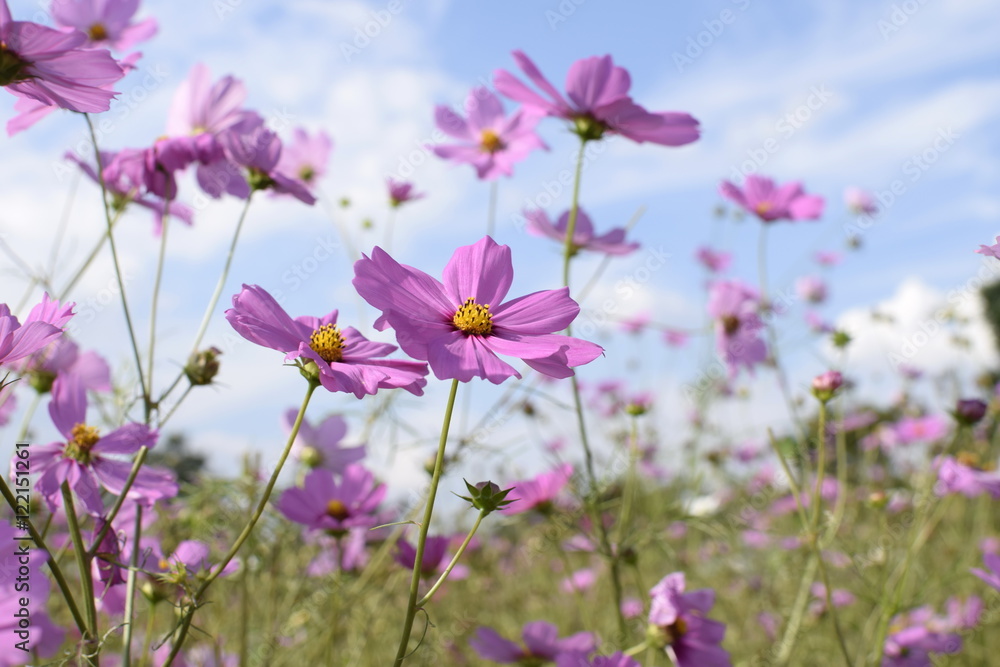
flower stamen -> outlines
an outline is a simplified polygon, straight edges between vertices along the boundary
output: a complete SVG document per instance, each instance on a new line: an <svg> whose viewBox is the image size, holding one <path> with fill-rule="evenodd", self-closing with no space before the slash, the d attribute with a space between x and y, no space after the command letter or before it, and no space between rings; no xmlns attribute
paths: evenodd
<svg viewBox="0 0 1000 667"><path fill-rule="evenodd" d="M491 129L484 129L481 133L480 145L484 152L491 153L495 153L504 148L504 143L496 132Z"/></svg>
<svg viewBox="0 0 1000 667"><path fill-rule="evenodd" d="M348 517L350 513L346 505L342 501L334 499L329 501L327 504L327 515L339 521L342 521Z"/></svg>
<svg viewBox="0 0 1000 667"><path fill-rule="evenodd" d="M309 344L310 348L320 356L325 361L329 363L340 362L343 358L343 352L345 345L344 339L338 327L333 324L324 324L312 333Z"/></svg>
<svg viewBox="0 0 1000 667"><path fill-rule="evenodd" d="M92 461L91 451L92 447L100 440L97 428L78 423L71 430L72 439L67 444L65 450L65 456L73 459L84 465L88 464Z"/></svg>
<svg viewBox="0 0 1000 667"><path fill-rule="evenodd" d="M477 304L473 297L468 297L452 318L453 324L460 330L468 334L481 335L488 335L492 333L493 326L492 321L492 315L489 310L489 304Z"/></svg>

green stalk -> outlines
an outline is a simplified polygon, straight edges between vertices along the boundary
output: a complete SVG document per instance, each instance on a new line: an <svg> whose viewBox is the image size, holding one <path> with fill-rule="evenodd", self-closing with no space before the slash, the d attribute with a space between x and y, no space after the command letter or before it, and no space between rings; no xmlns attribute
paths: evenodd
<svg viewBox="0 0 1000 667"><path fill-rule="evenodd" d="M156 336L156 327L159 296L165 260L165 256L169 223L169 215L165 214L162 221L160 245L152 295L150 321L147 380L152 395L154 364L154 355ZM150 400L146 406L146 423L149 423L153 406ZM165 207L169 210L170 199L166 198Z"/></svg>
<svg viewBox="0 0 1000 667"><path fill-rule="evenodd" d="M85 604L88 632L95 642L99 636L92 575L90 566L91 560L85 549L83 540L75 510L72 494L68 482L64 481L61 488L68 528L73 542L76 559L80 574L83 599ZM88 664L99 667L99 645L95 647L94 654L86 654Z"/></svg>
<svg viewBox="0 0 1000 667"><path fill-rule="evenodd" d="M122 667L131 667L131 645L133 633L134 599L139 560L141 531L142 531L142 505L137 503L132 546L132 551L126 585L126 605L124 623L124 632L122 654Z"/></svg>
<svg viewBox="0 0 1000 667"><path fill-rule="evenodd" d="M453 379L446 408L433 472L422 523L421 523L411 579L407 611L400 642L394 662L395 667L399 667L405 659L413 624L418 608L418 593L421 570L426 541L433 512L433 507L442 472L449 429L459 384L458 379Z"/></svg>
<svg viewBox="0 0 1000 667"><path fill-rule="evenodd" d="M425 605L435 593L443 584L461 557L477 531L483 518L488 515L489 512L481 510L476 519L474 524L461 545L444 571L432 587L417 603L417 607L421 607Z"/></svg>
<svg viewBox="0 0 1000 667"><path fill-rule="evenodd" d="M308 388L288 439L277 464L266 486L262 497L254 513L230 549L210 575L201 584L192 597L192 602L185 610L171 652L162 667L169 667L177 656L187 635L194 613L206 591L232 560L249 537L264 511L301 426L312 394L319 385L318 380L309 380Z"/></svg>

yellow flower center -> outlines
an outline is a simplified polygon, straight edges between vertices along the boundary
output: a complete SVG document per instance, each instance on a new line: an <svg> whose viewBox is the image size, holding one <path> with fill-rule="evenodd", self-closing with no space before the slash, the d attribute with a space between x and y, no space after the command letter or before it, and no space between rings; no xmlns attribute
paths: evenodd
<svg viewBox="0 0 1000 667"><path fill-rule="evenodd" d="M97 23L89 27L88 33L91 39L96 42L107 39L108 35L106 28L101 23Z"/></svg>
<svg viewBox="0 0 1000 667"><path fill-rule="evenodd" d="M330 500L327 505L327 515L337 520L341 521L347 518L350 514L346 505L341 500Z"/></svg>
<svg viewBox="0 0 1000 667"><path fill-rule="evenodd" d="M310 165L306 165L301 167L298 173L298 176L301 181L308 183L312 181L315 176L315 170Z"/></svg>
<svg viewBox="0 0 1000 667"><path fill-rule="evenodd" d="M736 316L730 315L726 315L721 318L721 322L723 326L723 329L726 335L731 336L735 334L738 330L740 325L740 321Z"/></svg>
<svg viewBox="0 0 1000 667"><path fill-rule="evenodd" d="M23 59L17 54L10 50L5 42L0 41L0 86L6 86L19 81L30 79L33 77L24 71L31 63Z"/></svg>
<svg viewBox="0 0 1000 667"><path fill-rule="evenodd" d="M480 144L483 151L490 153L494 153L505 147L503 142L496 132L490 129L482 130Z"/></svg>
<svg viewBox="0 0 1000 667"><path fill-rule="evenodd" d="M344 339L338 327L333 324L327 324L314 331L310 338L309 344L311 349L317 353L323 360L332 363L341 361L343 357L343 352L345 345Z"/></svg>
<svg viewBox="0 0 1000 667"><path fill-rule="evenodd" d="M89 464L92 459L91 452L92 447L99 441L99 434L97 428L88 426L82 423L77 423L71 430L72 439L67 444L65 450L65 456L73 459L84 465Z"/></svg>
<svg viewBox="0 0 1000 667"><path fill-rule="evenodd" d="M493 327L492 320L492 315L489 310L490 306L476 303L473 297L469 297L453 316L453 323L460 330L468 334L483 335L490 335Z"/></svg>
<svg viewBox="0 0 1000 667"><path fill-rule="evenodd" d="M671 638L671 643L675 642L680 638L687 633L687 622L682 618L678 618L673 624L667 627L667 630Z"/></svg>
<svg viewBox="0 0 1000 667"><path fill-rule="evenodd" d="M757 204L754 209L757 214L763 216L767 214L773 207L772 202L764 201Z"/></svg>

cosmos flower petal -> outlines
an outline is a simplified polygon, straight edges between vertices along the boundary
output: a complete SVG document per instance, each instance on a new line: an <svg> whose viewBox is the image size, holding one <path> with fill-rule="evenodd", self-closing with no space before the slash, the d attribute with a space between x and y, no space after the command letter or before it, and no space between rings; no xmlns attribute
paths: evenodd
<svg viewBox="0 0 1000 667"><path fill-rule="evenodd" d="M498 245L492 238L486 236L474 245L461 247L457 249L444 269L443 282L446 292L454 303L461 304L471 297L479 304L496 308L507 294L513 279L513 270L509 246Z"/></svg>

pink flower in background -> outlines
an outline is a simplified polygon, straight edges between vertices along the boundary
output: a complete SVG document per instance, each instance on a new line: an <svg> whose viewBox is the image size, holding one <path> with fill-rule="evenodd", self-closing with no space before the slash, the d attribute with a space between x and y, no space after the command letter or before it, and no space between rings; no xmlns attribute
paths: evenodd
<svg viewBox="0 0 1000 667"><path fill-rule="evenodd" d="M566 593L581 593L593 587L597 580L597 573L591 568L585 568L573 572L570 576L564 579L560 584L560 590Z"/></svg>
<svg viewBox="0 0 1000 667"><path fill-rule="evenodd" d="M166 130L169 137L198 137L204 139L198 143L210 153L214 152L209 145L211 137L237 123L245 112L242 108L247 96L246 88L242 82L228 75L212 85L210 70L200 62L193 67L188 77L176 90L168 115ZM204 154L198 155L201 159L214 157Z"/></svg>
<svg viewBox="0 0 1000 667"><path fill-rule="evenodd" d="M543 663L547 661L553 661L562 656L584 658L593 651L597 643L595 636L587 632L582 632L563 639L559 639L557 626L543 621L535 621L525 625L522 632L523 644L502 638L493 628L481 627L477 629L475 637L469 641L469 645L484 659L505 664L518 663L522 664Z"/></svg>
<svg viewBox="0 0 1000 667"><path fill-rule="evenodd" d="M812 332L819 334L831 333L835 330L833 326L826 321L817 313L814 311L810 310L805 313L804 318L805 322Z"/></svg>
<svg viewBox="0 0 1000 667"><path fill-rule="evenodd" d="M170 572L174 572L189 578L203 577L213 570L214 564L210 556L210 547L203 542L196 540L185 540L180 543L171 555L165 558L161 563L161 569ZM222 571L220 576L227 576L236 572L240 568L237 560L231 560Z"/></svg>
<svg viewBox="0 0 1000 667"><path fill-rule="evenodd" d="M619 323L619 327L624 333L636 335L641 333L651 322L651 314L647 311L643 311L627 317Z"/></svg>
<svg viewBox="0 0 1000 667"><path fill-rule="evenodd" d="M852 186L846 188L844 192L844 199L845 203L851 212L856 215L875 215L878 211L878 207L874 199L870 193L858 187Z"/></svg>
<svg viewBox="0 0 1000 667"><path fill-rule="evenodd" d="M374 527L377 522L376 511L387 491L385 484L376 484L372 473L359 465L349 465L345 470L341 482L337 481L331 471L323 469L315 469L306 476L302 487L294 487L285 491L277 503L278 510L289 520L305 525L312 530L323 530L335 536L345 534L351 529Z"/></svg>
<svg viewBox="0 0 1000 667"><path fill-rule="evenodd" d="M811 303L816 304L823 303L828 298L828 289L826 283L820 278L813 276L805 276L798 278L795 284L796 292L800 298Z"/></svg>
<svg viewBox="0 0 1000 667"><path fill-rule="evenodd" d="M582 250L589 250L606 254L619 256L629 254L639 248L639 242L625 242L626 229L616 227L602 235L596 235L591 219L582 209L578 209L572 244L573 254ZM570 211L563 212L554 225L543 210L531 210L524 213L527 220L526 230L532 235L549 238L561 244L565 243Z"/></svg>
<svg viewBox="0 0 1000 667"><path fill-rule="evenodd" d="M86 34L89 39L89 45L100 47L106 46L118 51L123 51L154 36L159 28L156 21L153 17L133 24L132 19L138 8L139 0L55 0L51 6L51 14L55 23L63 27L74 28Z"/></svg>
<svg viewBox="0 0 1000 667"><path fill-rule="evenodd" d="M823 198L815 195L808 195L803 192L801 183L797 181L778 186L769 178L752 174L747 177L742 189L727 180L720 185L720 192L724 198L728 199L759 218L763 222L767 223L779 220L816 220L822 215L824 204Z"/></svg>
<svg viewBox="0 0 1000 667"><path fill-rule="evenodd" d="M906 417L900 420L894 427L895 442L899 444L906 445L921 442L929 443L943 438L948 430L948 423L943 417L934 415L918 417Z"/></svg>
<svg viewBox="0 0 1000 667"><path fill-rule="evenodd" d="M716 321L716 338L718 351L722 354L729 369L730 378L734 378L741 366L751 371L754 366L765 361L767 357L767 348L763 340L759 337L763 324L758 314L759 304L759 296L756 290L737 280L731 281L718 281L711 284L709 289L708 312Z"/></svg>
<svg viewBox="0 0 1000 667"><path fill-rule="evenodd" d="M187 205L171 200L168 208L166 202L149 188L151 181L162 177L158 172L155 164L149 164L154 155L150 150L125 149L116 153L101 151L104 185L116 205L122 206L132 203L153 211L155 226L154 235L159 235L166 212L187 224L192 224L193 212ZM96 183L100 183L95 167L79 158L75 153L69 152L64 156L78 165L85 175ZM163 191L176 195L176 184L164 187Z"/></svg>
<svg viewBox="0 0 1000 667"><path fill-rule="evenodd" d="M339 444L347 432L347 422L339 415L332 415L324 420L319 426L314 428L307 420L303 419L291 451L294 457L309 468L324 468L341 475L347 465L360 462L365 456L365 446L343 447ZM285 413L283 423L286 430L290 432L299 412L298 408L290 408Z"/></svg>
<svg viewBox="0 0 1000 667"><path fill-rule="evenodd" d="M840 253L833 251L819 251L814 254L815 261L822 266L830 267L838 265L842 261L843 257Z"/></svg>
<svg viewBox="0 0 1000 667"><path fill-rule="evenodd" d="M698 249L696 253L696 257L699 263L712 273L720 273L724 272L730 267L732 259L732 254L727 252L717 252L707 246L703 246Z"/></svg>
<svg viewBox="0 0 1000 667"><path fill-rule="evenodd" d="M390 206L394 208L398 208L405 203L419 199L424 198L426 194L415 192L413 183L402 181L398 181L392 178L388 178L386 182L388 190Z"/></svg>
<svg viewBox="0 0 1000 667"><path fill-rule="evenodd" d="M885 643L882 667L912 667L925 666L930 667L933 663L930 657L930 653L958 653L962 647L962 638L956 634L935 632L922 625L912 625L890 634Z"/></svg>
<svg viewBox="0 0 1000 667"><path fill-rule="evenodd" d="M666 344L672 347L681 347L685 345L689 338L688 333L681 331L668 329L664 331L663 338Z"/></svg>
<svg viewBox="0 0 1000 667"><path fill-rule="evenodd" d="M420 571L422 576L426 578L433 577L443 572L451 560L448 550L451 540L446 536L427 537ZM395 561L405 568L412 571L416 557L416 548L403 538L397 544L397 550L394 556ZM465 565L456 565L452 570L449 576L450 580L460 580L467 577L469 570Z"/></svg>
<svg viewBox="0 0 1000 667"><path fill-rule="evenodd" d="M226 311L226 318L240 335L254 343L286 353L285 361L299 360L314 362L318 368L320 382L328 391L353 393L358 398L376 393L379 388L403 388L416 395L422 395L427 369L425 364L404 360L382 359L396 349L393 345L369 341L352 327L342 329L336 325L338 314L336 310L321 318L304 316L292 319L269 293L259 287L244 285L242 291L233 297L233 308Z"/></svg>
<svg viewBox="0 0 1000 667"><path fill-rule="evenodd" d="M22 374L32 375L30 382L35 389L42 393L50 390L54 383L65 382L76 382L85 390L111 392L110 369L105 359L95 352L91 351L81 353L77 344L68 338L60 337L30 358L21 370Z"/></svg>
<svg viewBox="0 0 1000 667"><path fill-rule="evenodd" d="M951 457L936 457L934 464L938 479L935 489L938 495L946 495L952 493L960 493L970 498L988 494L995 499L1000 499L1000 475L995 471L987 471L974 468Z"/></svg>
<svg viewBox="0 0 1000 667"><path fill-rule="evenodd" d="M159 434L147 425L130 422L102 437L97 428L86 424L86 393L78 383L66 382L54 387L49 413L55 426L66 440L32 448L32 467L42 473L36 483L36 489L43 495L52 511L61 504L61 485L66 481L79 498L87 512L95 516L103 514L104 506L100 490L101 485L115 496L121 494L132 467L132 462L114 457L136 453L142 446L154 448ZM158 501L175 496L179 489L172 472L145 466L140 469L127 497L149 506Z"/></svg>
<svg viewBox="0 0 1000 667"><path fill-rule="evenodd" d="M78 31L64 32L30 22L13 20L6 0L0 0L0 85L8 88L13 94L74 111L92 113L108 111L111 100L118 94L103 87L122 79L124 72L107 49L88 49L88 36Z"/></svg>
<svg viewBox="0 0 1000 667"><path fill-rule="evenodd" d="M499 510L505 514L512 515L526 512L534 509L544 513L552 509L559 494L567 485L573 473L573 468L571 464L565 463L552 470L541 474L530 480L520 482L513 484L514 490L508 499L517 501Z"/></svg>
<svg viewBox="0 0 1000 667"><path fill-rule="evenodd" d="M606 133L618 134L640 143L647 141L663 145L678 146L693 142L700 137L698 121L689 114L680 112L650 112L634 102L628 94L632 82L625 68L615 66L610 55L580 59L571 66L566 79L567 100L541 73L533 62L522 51L514 51L513 56L521 70L545 95L539 95L506 70L496 70L494 77L495 87L501 94L543 114L568 120L574 124L574 131L585 140L598 140Z"/></svg>
<svg viewBox="0 0 1000 667"><path fill-rule="evenodd" d="M984 563L989 571L984 570L977 568L972 568L970 571L975 575L994 588L1000 591L1000 555L993 553L984 553L983 557Z"/></svg>
<svg viewBox="0 0 1000 667"><path fill-rule="evenodd" d="M46 559L42 550L28 549L26 561L20 561L13 555L16 549L10 549L10 556L5 555L0 561L0 635L12 639L10 648L0 651L0 667L20 667L26 664L24 654L12 648L14 643L21 641L15 633L19 631L27 632L30 639L30 647L41 656L47 658L53 657L59 650L66 635L65 631L54 624L46 613L46 604L49 599L50 584L42 565ZM0 522L0 542L9 545L19 544L15 540L23 537L23 533L16 530L5 520ZM29 574L20 581L16 580L21 567ZM20 602L27 599L27 616L20 615L25 607ZM9 572L3 570L8 557L12 563ZM25 579L30 583L30 592L24 587Z"/></svg>
<svg viewBox="0 0 1000 667"><path fill-rule="evenodd" d="M331 138L321 130L311 137L303 128L296 128L293 132L292 141L284 143L275 171L289 179L297 181L307 188L312 188L318 179L325 175L330 155L333 145Z"/></svg>
<svg viewBox="0 0 1000 667"><path fill-rule="evenodd" d="M364 299L382 312L375 325L378 330L393 328L401 348L411 357L427 361L438 379L457 379L465 383L477 376L497 384L512 376L520 378L520 374L496 355L501 354L522 359L532 368L549 377L564 378L573 375L572 367L588 363L604 352L601 347L586 341L554 333L565 329L579 313L579 305L569 297L567 288L538 292L504 302L513 279L510 249L485 237L475 244L458 248L444 270L444 283L415 268L399 264L379 247L356 263L353 284Z"/></svg>
<svg viewBox="0 0 1000 667"><path fill-rule="evenodd" d="M732 667L728 653L719 646L725 635L725 624L705 617L714 605L715 592L709 588L685 593L686 584L684 573L676 572L665 577L650 590L651 602L649 622L661 630L663 638L673 651L678 667Z"/></svg>
<svg viewBox="0 0 1000 667"><path fill-rule="evenodd" d="M42 301L30 311L23 325L12 314L7 304L0 303L0 364L10 364L30 356L42 350L62 335L64 327L73 315L74 303L62 305L57 301L50 301L49 296L45 293Z"/></svg>
<svg viewBox="0 0 1000 667"><path fill-rule="evenodd" d="M1000 259L1000 236L996 236L995 242L992 246L980 245L979 249L975 251L976 253Z"/></svg>
<svg viewBox="0 0 1000 667"><path fill-rule="evenodd" d="M534 130L542 115L521 109L506 117L500 99L486 87L477 87L470 93L466 105L469 117L463 118L449 107L438 105L435 110L436 127L461 143L434 146L433 151L439 157L461 163L467 163L476 168L478 178L485 180L494 180L501 175L513 176L513 165L525 159L532 150L548 148Z"/></svg>

